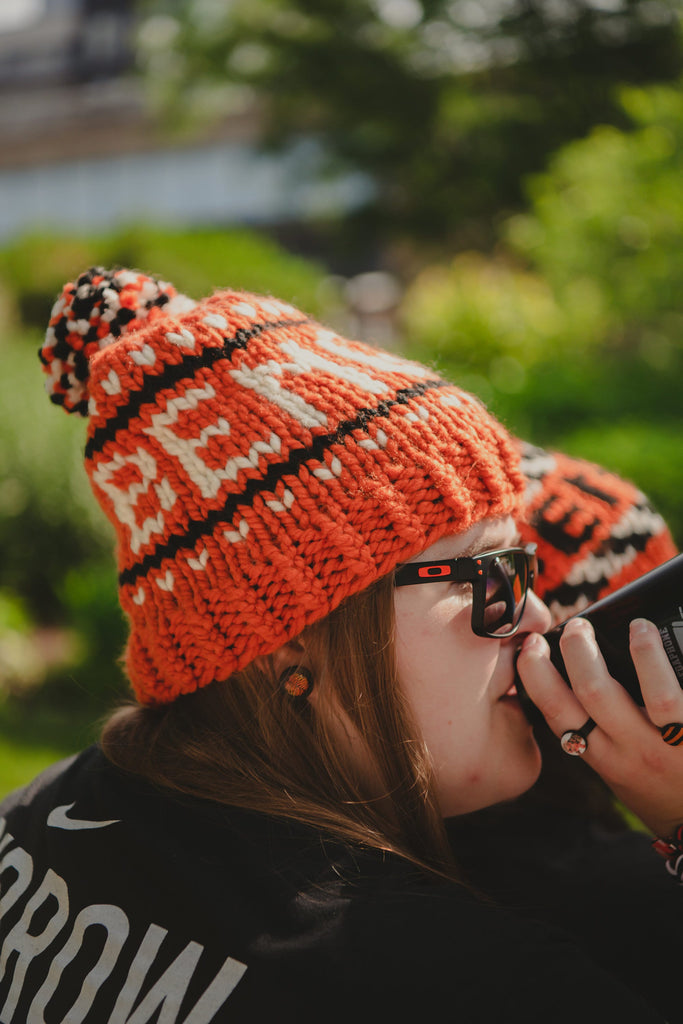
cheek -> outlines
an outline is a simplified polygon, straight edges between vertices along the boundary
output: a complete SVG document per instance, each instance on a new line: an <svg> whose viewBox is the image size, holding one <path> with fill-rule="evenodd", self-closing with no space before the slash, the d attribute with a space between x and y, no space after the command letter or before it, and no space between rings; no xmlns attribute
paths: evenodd
<svg viewBox="0 0 683 1024"><path fill-rule="evenodd" d="M398 649L413 657L422 656L434 646L441 648L448 644L453 650L454 645L459 645L471 634L470 621L471 616L470 602L461 598L454 597L431 603L426 599L421 602L396 600L395 609L395 635Z"/></svg>
<svg viewBox="0 0 683 1024"><path fill-rule="evenodd" d="M445 666L452 663L458 649L457 632L446 620L440 621L438 616L405 615L397 622L396 639L396 658L399 681L411 700L428 700L430 692L436 687L440 678L446 674Z"/></svg>
<svg viewBox="0 0 683 1024"><path fill-rule="evenodd" d="M497 645L491 641L484 641L472 634L469 622L469 608L462 614L441 622L432 617L427 621L415 622L408 639L399 633L396 644L396 653L399 682L409 700L427 741L439 741L439 745L453 740L466 749L475 740L470 731L480 732L489 709L488 694L489 683L497 662Z"/></svg>
<svg viewBox="0 0 683 1024"><path fill-rule="evenodd" d="M421 615L408 612L396 617L396 650L400 676L408 682L411 677L417 676L438 679L465 679L477 689L479 680L483 679L494 662L497 646L495 642L477 637L471 630L471 611L469 603L453 600L445 601Z"/></svg>
<svg viewBox="0 0 683 1024"><path fill-rule="evenodd" d="M490 703L488 695L489 684L497 662L498 643L475 636L472 632L470 600L454 597L416 611L412 605L396 603L396 658L399 683L409 702L422 735L436 761L451 760L459 764L472 763L475 749L480 747L489 727Z"/></svg>

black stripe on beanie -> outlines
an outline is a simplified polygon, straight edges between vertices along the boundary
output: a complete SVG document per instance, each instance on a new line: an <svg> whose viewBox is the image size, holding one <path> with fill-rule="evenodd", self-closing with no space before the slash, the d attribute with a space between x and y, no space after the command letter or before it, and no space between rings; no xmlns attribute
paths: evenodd
<svg viewBox="0 0 683 1024"><path fill-rule="evenodd" d="M534 515L534 528L540 537L550 545L565 554L571 556L577 555L581 548L592 539L596 528L600 525L600 520L595 517L588 523L578 535L574 536L566 530L567 525L580 509L578 505L571 505L559 520L554 521L546 517L548 511L553 509L556 502L556 496L551 496Z"/></svg>
<svg viewBox="0 0 683 1024"><path fill-rule="evenodd" d="M212 511L202 520L191 520L189 527L182 535L175 535L135 565L121 572L119 578L119 585L131 584L151 570L160 567L164 559L173 557L184 548L192 548L201 537L211 532L219 522L231 522L238 507L251 505L255 496L261 492L274 492L279 481L286 475L296 475L301 465L312 459L322 463L325 451L354 431L360 429L367 431L368 424L377 417L387 417L392 407L402 405L432 389L451 386L449 381L441 379L431 379L397 391L393 399L381 400L376 407L367 407L360 410L354 419L342 421L333 432L316 436L309 446L292 450L287 461L270 464L264 477L248 479L244 490L237 494L231 494L223 507Z"/></svg>
<svg viewBox="0 0 683 1024"><path fill-rule="evenodd" d="M605 573L598 580L581 579L577 584L564 581L554 588L546 590L542 600L549 606L556 602L566 608L572 608L581 600L587 599L589 603L596 601L604 592L611 582L611 575ZM639 553L644 552L653 535L649 530L640 533L635 531L621 537L610 536L608 544L610 557L622 555L630 548ZM576 555L581 545L562 548L556 542L555 547L569 554ZM539 535L548 541L553 537L557 540L556 531L539 530ZM649 510L649 504L640 502L634 504L633 509ZM600 548L596 552L596 556L600 559ZM585 535L581 543L586 541Z"/></svg>
<svg viewBox="0 0 683 1024"><path fill-rule="evenodd" d="M164 388L172 386L182 379L192 377L199 369L209 366L222 359L230 359L236 349L245 349L250 340L268 330L294 326L299 327L311 322L310 318L274 321L254 325L248 329L239 329L232 338L224 338L222 347L206 347L198 354L186 354L180 363L167 365L159 375L146 374L142 389L130 393L128 401L104 426L96 429L85 446L85 458L89 459L120 431L125 428L131 419L138 415L143 405L154 400L157 393Z"/></svg>

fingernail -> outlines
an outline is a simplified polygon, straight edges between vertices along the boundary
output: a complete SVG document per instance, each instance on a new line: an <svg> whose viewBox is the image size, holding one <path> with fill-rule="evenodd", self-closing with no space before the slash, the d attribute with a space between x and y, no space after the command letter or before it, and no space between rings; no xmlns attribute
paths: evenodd
<svg viewBox="0 0 683 1024"><path fill-rule="evenodd" d="M592 632L592 627L590 622L581 616L577 616L570 619L566 624L563 631L569 635L575 633L580 635L584 634L588 634Z"/></svg>
<svg viewBox="0 0 683 1024"><path fill-rule="evenodd" d="M630 624L630 632L631 636L635 636L645 634L652 628L652 624L647 620L643 618L636 618Z"/></svg>
<svg viewBox="0 0 683 1024"><path fill-rule="evenodd" d="M540 653L545 649L547 649L547 643L542 635L538 633L531 633L526 638L522 646L522 650L527 651L533 651Z"/></svg>

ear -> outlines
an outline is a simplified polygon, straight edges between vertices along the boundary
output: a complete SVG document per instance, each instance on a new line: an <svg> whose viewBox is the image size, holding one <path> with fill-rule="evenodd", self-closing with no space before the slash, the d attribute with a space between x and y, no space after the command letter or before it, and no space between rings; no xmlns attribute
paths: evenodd
<svg viewBox="0 0 683 1024"><path fill-rule="evenodd" d="M288 668L304 664L305 660L305 650L303 645L299 641L295 640L283 645L270 655L273 667L277 676L279 676Z"/></svg>

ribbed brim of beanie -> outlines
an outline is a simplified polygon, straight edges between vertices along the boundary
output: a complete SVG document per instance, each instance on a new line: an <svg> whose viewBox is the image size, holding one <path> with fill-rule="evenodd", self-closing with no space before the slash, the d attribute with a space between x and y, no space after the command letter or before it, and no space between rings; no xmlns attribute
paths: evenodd
<svg viewBox="0 0 683 1024"><path fill-rule="evenodd" d="M421 365L342 337L277 299L225 290L195 304L165 283L136 272L93 269L65 288L55 306L41 355L53 401L89 417L86 465L94 493L116 530L121 603L131 623L125 665L139 701L160 704L230 675L297 636L307 626L444 535L463 532L486 517L517 513L523 491L518 452L504 428L471 396Z"/></svg>

